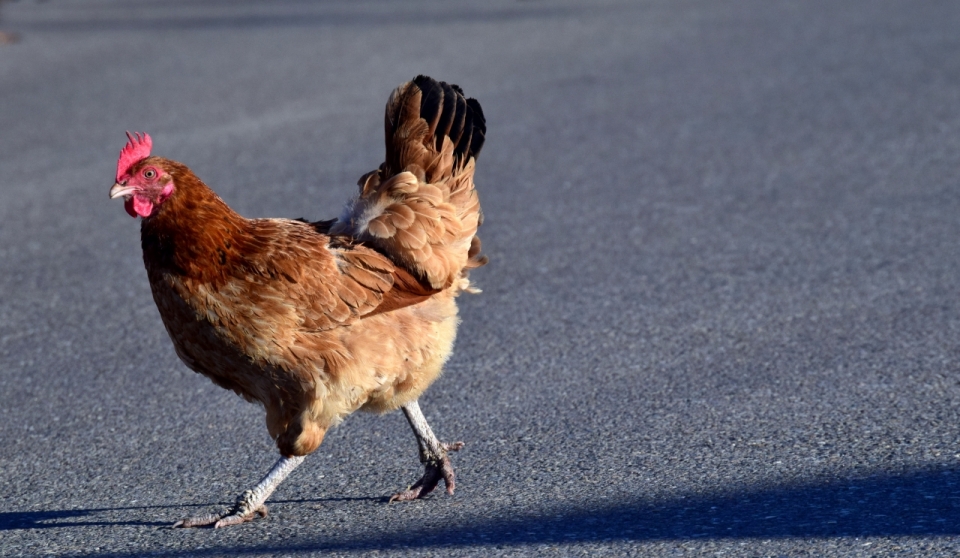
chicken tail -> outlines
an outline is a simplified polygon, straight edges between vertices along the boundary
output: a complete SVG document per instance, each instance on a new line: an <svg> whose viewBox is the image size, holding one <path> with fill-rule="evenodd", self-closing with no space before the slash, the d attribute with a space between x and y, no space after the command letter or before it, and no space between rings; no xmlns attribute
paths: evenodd
<svg viewBox="0 0 960 558"><path fill-rule="evenodd" d="M347 205L342 216L330 231L334 234L347 234L375 248L434 289L444 289L458 283L462 290L473 291L467 278L469 270L484 265L488 259L480 253L481 245L476 233L483 217L473 180L476 159L484 143L486 128L482 109L475 99L467 99L459 87L421 75L396 89L387 102L385 119L386 159L379 169L361 176L359 196Z"/></svg>

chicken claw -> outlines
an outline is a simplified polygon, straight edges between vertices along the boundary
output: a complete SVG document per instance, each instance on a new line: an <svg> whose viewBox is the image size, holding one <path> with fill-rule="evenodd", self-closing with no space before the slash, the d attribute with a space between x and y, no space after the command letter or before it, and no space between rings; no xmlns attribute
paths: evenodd
<svg viewBox="0 0 960 558"><path fill-rule="evenodd" d="M448 455L444 455L439 460L426 462L424 475L415 483L406 490L397 493L392 496L388 502L403 501L410 501L423 498L435 489L441 479L445 482L447 494L453 495L455 488L455 474ZM463 441L450 444L441 444L444 451L459 451L464 445Z"/></svg>
<svg viewBox="0 0 960 558"><path fill-rule="evenodd" d="M219 513L214 513L192 517L179 521L173 525L173 528L184 528L201 527L213 525L213 528L217 528L244 523L252 520L258 515L263 518L267 517L268 513L267 507L263 505L251 512L243 511L243 505L240 500L244 497L242 496L238 499L238 503L232 509Z"/></svg>

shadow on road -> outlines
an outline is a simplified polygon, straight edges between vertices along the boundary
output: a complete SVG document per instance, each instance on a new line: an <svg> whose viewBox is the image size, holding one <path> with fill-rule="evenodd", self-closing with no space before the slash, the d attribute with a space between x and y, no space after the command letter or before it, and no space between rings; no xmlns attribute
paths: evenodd
<svg viewBox="0 0 960 558"><path fill-rule="evenodd" d="M174 506L146 506L142 507L127 507L69 510L61 510L18 512L0 512L0 532L8 530L21 529L42 529L93 526L129 525L152 526L159 526L167 524L165 523L142 521L124 521L86 520L86 518L99 513L126 510L134 510Z"/></svg>
<svg viewBox="0 0 960 558"><path fill-rule="evenodd" d="M445 528L417 529L404 526L395 531L319 539L305 543L300 539L293 543L190 550L189 555L236 555L277 552L290 553L330 550L359 550L396 547L457 547L495 545L559 544L577 542L808 537L933 536L960 534L960 467L936 469L794 485L767 487L749 491L732 491L713 495L683 496L658 502L641 498L509 517L509 510L501 510L502 519L467 520ZM87 511L72 512L36 512L34 522L74 514L80 517ZM11 526L18 514L3 514L0 529L19 528ZM125 554L102 554L98 556L133 556ZM31 521L29 514L18 515Z"/></svg>
<svg viewBox="0 0 960 558"><path fill-rule="evenodd" d="M0 531L19 529L44 529L89 526L108 526L131 525L163 527L172 525L175 521L132 521L86 520L84 518L111 512L156 509L208 508L212 511L219 507L230 507L227 503L207 503L203 504L161 505L134 506L69 510L60 510L17 512L0 512ZM281 503L304 504L313 502L322 503L353 501L380 501L387 502L386 498L332 498L293 500L270 500L275 504Z"/></svg>

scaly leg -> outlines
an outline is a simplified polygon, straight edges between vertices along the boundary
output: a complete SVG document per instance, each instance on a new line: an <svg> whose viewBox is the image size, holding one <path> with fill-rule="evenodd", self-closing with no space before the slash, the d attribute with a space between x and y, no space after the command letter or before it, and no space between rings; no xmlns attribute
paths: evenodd
<svg viewBox="0 0 960 558"><path fill-rule="evenodd" d="M173 527L198 527L212 524L216 528L243 523L251 520L257 515L267 517L267 509L264 503L286 476L305 460L305 456L294 456L292 457L281 457L262 480L252 489L244 492L237 498L237 502L232 509L218 514L214 513L185 519L176 523Z"/></svg>
<svg viewBox="0 0 960 558"><path fill-rule="evenodd" d="M401 407L416 436L419 448L420 460L425 466L425 473L416 483L406 490L393 495L389 501L408 501L424 497L435 489L441 479L444 481L448 494L453 494L455 487L455 475L450 461L447 455L447 451L457 451L463 447L463 442L448 444L441 443L435 436L420 409L417 400Z"/></svg>

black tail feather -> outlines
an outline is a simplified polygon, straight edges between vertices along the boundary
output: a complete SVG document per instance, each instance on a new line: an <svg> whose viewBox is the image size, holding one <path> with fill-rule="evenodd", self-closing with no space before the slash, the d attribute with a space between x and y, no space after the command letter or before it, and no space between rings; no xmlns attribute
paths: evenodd
<svg viewBox="0 0 960 558"><path fill-rule="evenodd" d="M454 119L457 99L455 90L449 85L445 83L440 83L444 93L443 98L443 106L436 130L436 148L438 151L442 149L443 138L449 135Z"/></svg>
<svg viewBox="0 0 960 558"><path fill-rule="evenodd" d="M460 86L437 81L427 76L419 75L412 81L421 91L421 117L429 123L434 130L435 144L438 150L442 147L443 137L448 135L454 143L454 160L456 166L469 158L478 156L484 142L486 129L485 118L479 102L472 98L466 99Z"/></svg>

